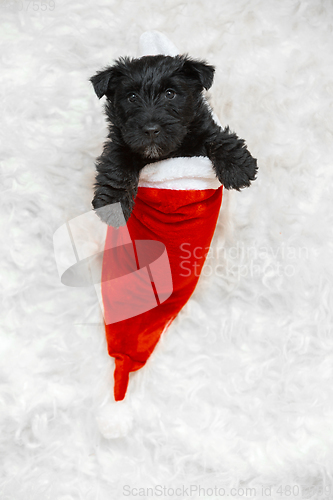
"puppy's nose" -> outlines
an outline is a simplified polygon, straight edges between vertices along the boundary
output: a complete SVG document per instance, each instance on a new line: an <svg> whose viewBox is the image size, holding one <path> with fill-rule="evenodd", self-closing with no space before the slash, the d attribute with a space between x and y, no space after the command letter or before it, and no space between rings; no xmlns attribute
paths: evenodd
<svg viewBox="0 0 333 500"><path fill-rule="evenodd" d="M159 134L161 130L161 128L158 124L155 124L151 125L144 127L144 131L146 135L150 137L151 139L155 139Z"/></svg>

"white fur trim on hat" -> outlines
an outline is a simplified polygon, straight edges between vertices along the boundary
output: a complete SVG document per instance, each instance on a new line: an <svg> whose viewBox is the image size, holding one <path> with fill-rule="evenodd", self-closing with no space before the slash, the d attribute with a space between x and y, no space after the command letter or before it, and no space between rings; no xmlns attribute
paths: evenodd
<svg viewBox="0 0 333 500"><path fill-rule="evenodd" d="M201 156L197 157L182 157L167 159L159 162L148 164L140 171L139 187L148 187L164 189L186 190L191 189L199 190L208 189L215 189L219 188L221 184L217 178L212 166L212 164L208 157Z"/></svg>

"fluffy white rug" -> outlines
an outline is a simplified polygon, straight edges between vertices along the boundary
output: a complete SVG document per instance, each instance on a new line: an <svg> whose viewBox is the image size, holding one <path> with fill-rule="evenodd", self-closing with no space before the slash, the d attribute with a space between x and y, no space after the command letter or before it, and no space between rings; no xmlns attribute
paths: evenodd
<svg viewBox="0 0 333 500"><path fill-rule="evenodd" d="M1 5L0 44L1 78L1 287L2 291L0 399L1 445L0 500L106 500L124 498L224 498L332 498L333 494L333 292L332 288L333 196L333 6L329 0L203 0L183 1L77 0L36 2L4 0ZM209 101L222 122L244 137L260 168L257 182L241 193L225 192L213 247L195 294L164 337L144 369L132 375L126 401L116 408L111 403L113 362L107 355L101 315L93 288L67 288L60 283L53 252L52 234L66 221L90 210L95 158L100 154L106 133L103 105L96 97L88 78L120 55L136 55L140 34L153 28L165 33L182 52L210 61L217 69Z"/></svg>

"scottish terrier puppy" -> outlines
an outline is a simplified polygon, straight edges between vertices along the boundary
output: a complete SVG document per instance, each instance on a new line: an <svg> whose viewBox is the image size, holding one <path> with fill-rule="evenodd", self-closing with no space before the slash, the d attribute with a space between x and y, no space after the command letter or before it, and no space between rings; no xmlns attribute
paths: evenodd
<svg viewBox="0 0 333 500"><path fill-rule="evenodd" d="M140 171L146 164L175 157L209 156L217 177L226 189L240 189L248 186L256 177L257 163L246 148L245 142L227 128L223 129L216 124L202 93L204 89L208 90L212 86L215 68L202 61L194 60L185 55L171 56L156 55L137 58L119 58L114 65L98 72L90 80L99 99L105 95L107 99L105 109L109 125L108 141L104 144L104 149L96 164L97 172L94 197L92 203L95 209L106 208L97 212L103 221L110 225L116 225L107 206L120 201L126 222L131 215L138 186Z"/></svg>

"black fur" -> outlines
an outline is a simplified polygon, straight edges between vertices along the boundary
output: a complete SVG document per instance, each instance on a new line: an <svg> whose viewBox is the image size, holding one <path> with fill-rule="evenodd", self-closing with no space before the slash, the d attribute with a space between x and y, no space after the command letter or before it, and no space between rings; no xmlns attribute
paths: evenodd
<svg viewBox="0 0 333 500"><path fill-rule="evenodd" d="M246 148L244 140L240 139L227 128L223 129L216 124L202 95L202 91L211 87L214 75L214 67L203 62L191 59L187 56L178 56L174 57L158 55L144 57L137 59L121 58L113 65L99 72L90 79L99 98L106 96L106 113L109 124L109 135L102 154L97 160L96 166L97 172L94 197L92 204L95 209L106 207L98 214L108 225L116 225L106 206L120 201L126 220L130 217L137 191L140 171L146 164L173 157L209 156L217 176L225 188L238 190L248 186L256 177L257 163Z"/></svg>

